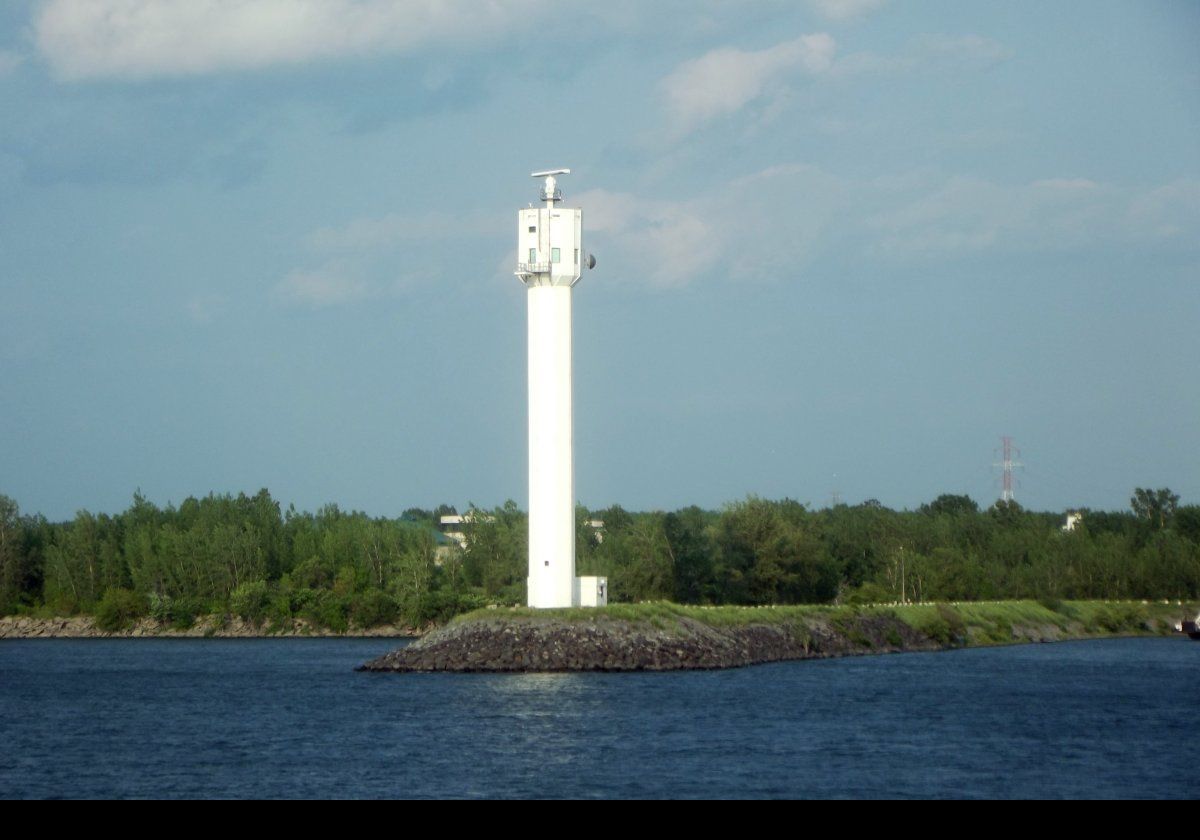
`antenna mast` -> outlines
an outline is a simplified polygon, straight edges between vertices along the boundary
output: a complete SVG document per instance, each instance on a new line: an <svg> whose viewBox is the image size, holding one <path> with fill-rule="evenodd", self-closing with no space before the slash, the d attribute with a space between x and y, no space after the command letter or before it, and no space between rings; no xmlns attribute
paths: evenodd
<svg viewBox="0 0 1200 840"><path fill-rule="evenodd" d="M1002 460L993 464L1003 469L1001 502L1015 502L1013 473L1015 468L1025 466L1021 462L1014 460L1014 452L1018 458L1021 451L1013 445L1012 437L1006 436L1001 436L1002 445L1001 449L1002 455Z"/></svg>

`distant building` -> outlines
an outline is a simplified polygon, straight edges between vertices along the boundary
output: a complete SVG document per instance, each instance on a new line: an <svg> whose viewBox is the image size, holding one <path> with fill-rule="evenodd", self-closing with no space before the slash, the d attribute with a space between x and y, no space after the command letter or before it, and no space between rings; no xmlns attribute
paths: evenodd
<svg viewBox="0 0 1200 840"><path fill-rule="evenodd" d="M458 544L460 548L466 549L466 537L464 529L465 518L464 515L444 515L440 517L439 525L439 529L444 536Z"/></svg>
<svg viewBox="0 0 1200 840"><path fill-rule="evenodd" d="M467 546L467 540L465 529L470 514L462 515L441 515L438 530L446 538L457 544L460 548L465 550ZM585 524L592 529L597 543L603 542L603 536L604 520L592 519ZM488 516L485 521L494 521L494 517Z"/></svg>
<svg viewBox="0 0 1200 840"><path fill-rule="evenodd" d="M597 544L602 543L604 536L603 532L604 524L603 520L590 520L586 523L593 531Z"/></svg>
<svg viewBox="0 0 1200 840"><path fill-rule="evenodd" d="M1075 530L1077 525L1083 520L1083 516L1082 512L1067 512L1065 524L1060 528L1064 532L1071 532Z"/></svg>

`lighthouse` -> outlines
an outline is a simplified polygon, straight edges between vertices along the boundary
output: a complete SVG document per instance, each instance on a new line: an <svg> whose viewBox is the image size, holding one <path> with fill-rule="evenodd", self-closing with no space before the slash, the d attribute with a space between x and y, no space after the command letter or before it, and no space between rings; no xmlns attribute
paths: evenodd
<svg viewBox="0 0 1200 840"><path fill-rule="evenodd" d="M575 503L573 441L572 291L586 269L594 267L596 260L583 252L582 209L558 206L563 198L556 179L571 172L568 168L531 173L534 178L544 179L540 206L518 210L518 261L515 274L528 291L528 376L529 560L527 586L529 607L601 606L607 603L607 579L575 576Z"/></svg>

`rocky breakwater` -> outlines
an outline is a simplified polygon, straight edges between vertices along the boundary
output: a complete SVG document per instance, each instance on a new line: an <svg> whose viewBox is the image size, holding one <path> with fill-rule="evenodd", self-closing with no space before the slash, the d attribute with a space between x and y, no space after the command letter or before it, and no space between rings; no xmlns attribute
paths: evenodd
<svg viewBox="0 0 1200 840"><path fill-rule="evenodd" d="M361 665L358 670L380 672L517 672L662 671L729 668L776 661L916 650L936 650L945 647L896 618L885 616L858 616L848 620L833 621L820 617L780 622L748 623L724 626L679 615L647 622L600 618L595 620L582 619L473 616L434 631L408 646Z"/></svg>

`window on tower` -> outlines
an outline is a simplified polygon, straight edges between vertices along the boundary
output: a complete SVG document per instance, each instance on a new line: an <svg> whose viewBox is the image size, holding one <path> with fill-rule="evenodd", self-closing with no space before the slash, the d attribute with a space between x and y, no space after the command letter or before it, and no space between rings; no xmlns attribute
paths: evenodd
<svg viewBox="0 0 1200 840"><path fill-rule="evenodd" d="M561 258L559 248L551 248L551 262L555 263L559 263Z"/></svg>
<svg viewBox="0 0 1200 840"><path fill-rule="evenodd" d="M536 263L536 248L530 248L529 251L528 262L531 264Z"/></svg>

